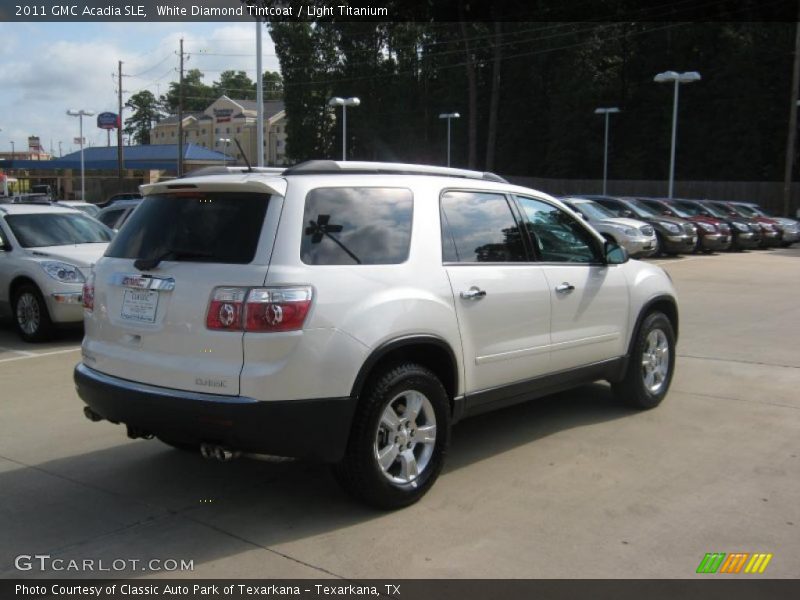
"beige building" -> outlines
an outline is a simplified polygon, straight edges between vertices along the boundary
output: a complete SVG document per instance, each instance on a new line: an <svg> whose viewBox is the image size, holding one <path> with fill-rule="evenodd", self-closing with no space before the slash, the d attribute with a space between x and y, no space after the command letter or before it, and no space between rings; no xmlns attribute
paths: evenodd
<svg viewBox="0 0 800 600"><path fill-rule="evenodd" d="M257 161L257 102L252 100L232 99L223 95L202 112L184 113L183 118L184 143L192 143L227 154L239 164L245 164L234 140L238 140L251 163L255 165ZM266 166L282 165L287 164L286 153L286 116L283 101L269 101L264 103L264 157ZM151 137L151 145L177 144L178 119L176 115L171 115L158 123L153 130Z"/></svg>

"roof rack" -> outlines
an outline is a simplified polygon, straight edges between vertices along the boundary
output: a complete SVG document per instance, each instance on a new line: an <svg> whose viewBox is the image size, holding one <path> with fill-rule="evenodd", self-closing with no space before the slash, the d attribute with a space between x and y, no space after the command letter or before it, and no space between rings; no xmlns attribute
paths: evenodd
<svg viewBox="0 0 800 600"><path fill-rule="evenodd" d="M283 173L285 169L281 167L253 167L250 169L245 166L210 166L197 169L193 171L183 174L179 179L201 176L206 176L230 174L259 173L269 173L276 174Z"/></svg>
<svg viewBox="0 0 800 600"><path fill-rule="evenodd" d="M352 174L381 174L441 176L483 180L501 183L508 183L508 181L500 176L493 173L428 165L398 163L347 161L319 160L310 160L283 170L283 175Z"/></svg>

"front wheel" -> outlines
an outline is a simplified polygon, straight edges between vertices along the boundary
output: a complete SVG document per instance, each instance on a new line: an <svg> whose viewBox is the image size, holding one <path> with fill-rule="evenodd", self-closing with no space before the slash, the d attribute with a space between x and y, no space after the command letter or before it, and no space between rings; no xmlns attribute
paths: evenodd
<svg viewBox="0 0 800 600"><path fill-rule="evenodd" d="M614 392L630 406L641 409L648 409L657 406L667 394L674 371L675 359L675 336L673 327L666 315L660 312L652 312L646 316L637 332L633 343L626 374L622 381L614 385Z"/></svg>
<svg viewBox="0 0 800 600"><path fill-rule="evenodd" d="M410 505L418 500L431 488L441 471L449 442L450 424L449 400L443 385L431 371L418 364L404 363L382 371L368 385L354 420L348 447L342 461L334 467L334 474L344 489L353 496L370 505L383 509L395 509Z"/></svg>
<svg viewBox="0 0 800 600"><path fill-rule="evenodd" d="M44 299L38 288L31 284L24 284L15 291L13 301L13 310L14 322L18 332L25 342L38 342L45 341L53 335L53 325Z"/></svg>

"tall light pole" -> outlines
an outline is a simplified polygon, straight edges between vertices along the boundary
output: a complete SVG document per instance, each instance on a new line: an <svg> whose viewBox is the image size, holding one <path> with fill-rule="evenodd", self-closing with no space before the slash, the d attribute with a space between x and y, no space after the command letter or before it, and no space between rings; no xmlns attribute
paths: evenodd
<svg viewBox="0 0 800 600"><path fill-rule="evenodd" d="M219 138L218 141L224 143L224 147L225 149L223 153L224 155L224 166L227 166L227 149L232 139L228 138Z"/></svg>
<svg viewBox="0 0 800 600"><path fill-rule="evenodd" d="M94 116L94 111L82 109L78 110L74 109L69 109L66 114L70 116L77 116L79 119L79 134L81 167L81 201L86 202L85 191L85 174L84 151L82 120L84 116Z"/></svg>
<svg viewBox="0 0 800 600"><path fill-rule="evenodd" d="M347 161L346 144L347 137L346 134L346 110L349 105L355 107L360 105L360 99L356 97L344 98L338 97L334 97L330 99L328 104L333 107L340 106L342 107L342 121L343 125L342 134L342 160Z"/></svg>
<svg viewBox="0 0 800 600"><path fill-rule="evenodd" d="M663 83L674 82L674 96L671 143L671 153L668 197L673 198L676 142L677 119L679 92L679 85L682 83L689 83L698 81L702 78L698 72L690 72L678 73L674 71L668 71L657 74L654 78L655 82Z"/></svg>
<svg viewBox="0 0 800 600"><path fill-rule="evenodd" d="M256 155L257 167L264 167L264 109L263 86L262 47L262 25L260 19L256 19L256 71L257 75L256 90L257 116Z"/></svg>
<svg viewBox="0 0 800 600"><path fill-rule="evenodd" d="M609 107L607 108L598 108L593 112L596 114L603 114L605 119L604 150L603 175L603 185L602 194L607 195L607 182L608 160L608 150L610 115L621 112L618 107Z"/></svg>
<svg viewBox="0 0 800 600"><path fill-rule="evenodd" d="M10 142L12 149L12 158L11 156L12 162L15 158L15 143L12 139Z"/></svg>
<svg viewBox="0 0 800 600"><path fill-rule="evenodd" d="M440 119L447 119L447 167L450 167L451 163L451 120L460 118L460 114L456 112L451 113L443 113L439 115Z"/></svg>

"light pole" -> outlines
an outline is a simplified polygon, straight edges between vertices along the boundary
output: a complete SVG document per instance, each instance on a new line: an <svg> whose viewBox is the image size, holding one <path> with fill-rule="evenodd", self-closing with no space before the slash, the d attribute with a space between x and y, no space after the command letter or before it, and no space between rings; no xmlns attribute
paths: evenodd
<svg viewBox="0 0 800 600"><path fill-rule="evenodd" d="M342 160L347 161L346 144L347 137L346 134L346 110L349 105L355 107L360 105L360 99L356 97L344 98L338 97L334 97L330 99L328 104L333 107L340 106L342 107L342 121L343 125L342 142Z"/></svg>
<svg viewBox="0 0 800 600"><path fill-rule="evenodd" d="M224 165L226 168L227 164L227 149L231 141L230 138L219 138L218 141L224 143L224 147L225 149L223 153L224 155Z"/></svg>
<svg viewBox="0 0 800 600"><path fill-rule="evenodd" d="M85 191L85 174L84 151L82 120L84 116L94 116L94 111L82 109L78 110L74 109L69 109L66 115L73 116L77 116L79 119L79 135L81 166L81 201L86 202Z"/></svg>
<svg viewBox="0 0 800 600"><path fill-rule="evenodd" d="M460 118L460 114L456 112L451 113L443 113L439 115L440 119L447 119L447 167L450 167L451 163L451 148L450 144L451 140L451 120Z"/></svg>
<svg viewBox="0 0 800 600"><path fill-rule="evenodd" d="M674 71L666 71L655 75L654 82L665 83L674 82L674 97L672 127L670 168L668 197L673 198L676 141L677 117L679 94L679 85L682 83L689 83L698 81L702 78L698 72L690 72L678 73Z"/></svg>
<svg viewBox="0 0 800 600"><path fill-rule="evenodd" d="M607 195L607 178L608 156L609 124L610 123L609 116L612 114L619 113L620 109L617 107L609 107L607 108L598 108L593 112L596 114L603 114L605 119L604 150L603 175L603 185L602 194Z"/></svg>
<svg viewBox="0 0 800 600"><path fill-rule="evenodd" d="M10 142L12 149L12 155L11 160L14 161L15 157L15 143L12 139Z"/></svg>

